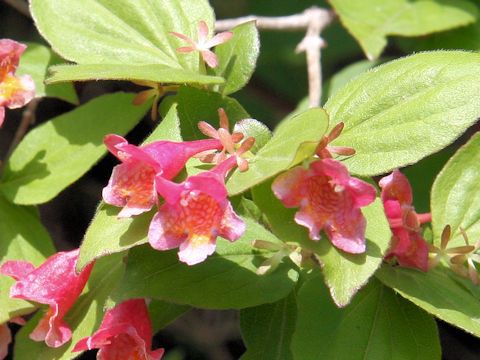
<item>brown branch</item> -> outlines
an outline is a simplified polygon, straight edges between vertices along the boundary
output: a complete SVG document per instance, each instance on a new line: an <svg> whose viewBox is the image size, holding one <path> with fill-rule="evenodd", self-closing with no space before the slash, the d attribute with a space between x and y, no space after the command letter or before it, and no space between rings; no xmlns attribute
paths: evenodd
<svg viewBox="0 0 480 360"><path fill-rule="evenodd" d="M41 99L42 98L36 98L31 101L26 106L23 112L21 121L19 126L10 145L4 162L2 165L2 167L13 152L16 147L21 141L31 125L35 123L35 116L36 110Z"/></svg>
<svg viewBox="0 0 480 360"><path fill-rule="evenodd" d="M306 30L306 35L297 47L296 52L306 52L308 77L309 83L309 103L310 107L319 107L322 94L321 49L326 45L321 37L321 33L332 21L335 15L331 11L316 7L312 7L299 14L279 17L271 17L249 16L232 19L220 20L216 22L216 31L224 31L246 22L251 21L256 21L256 25L258 29L266 30L293 31Z"/></svg>

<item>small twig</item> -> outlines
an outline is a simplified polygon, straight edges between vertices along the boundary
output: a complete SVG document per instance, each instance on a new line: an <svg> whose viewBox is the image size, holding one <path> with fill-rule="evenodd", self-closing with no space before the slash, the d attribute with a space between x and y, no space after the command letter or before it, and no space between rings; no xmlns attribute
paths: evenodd
<svg viewBox="0 0 480 360"><path fill-rule="evenodd" d="M26 106L22 114L22 118L19 126L9 147L4 163L0 164L3 166L6 161L10 156L13 152L15 148L21 141L31 125L35 123L35 116L36 110L41 99L42 98L36 98L31 101Z"/></svg>
<svg viewBox="0 0 480 360"><path fill-rule="evenodd" d="M28 5L25 1L21 0L4 0L4 2L12 7L19 12L25 16L30 18L31 16Z"/></svg>
<svg viewBox="0 0 480 360"><path fill-rule="evenodd" d="M271 17L249 16L233 19L220 20L216 22L216 31L223 31L228 30L236 26L249 21L256 21L257 29L270 30L293 31L306 30L306 35L297 47L296 52L306 52L309 87L309 103L310 107L316 107L320 105L322 93L321 50L325 45L324 40L320 37L322 30L331 23L334 17L333 12L313 6L302 13L289 16L277 17Z"/></svg>

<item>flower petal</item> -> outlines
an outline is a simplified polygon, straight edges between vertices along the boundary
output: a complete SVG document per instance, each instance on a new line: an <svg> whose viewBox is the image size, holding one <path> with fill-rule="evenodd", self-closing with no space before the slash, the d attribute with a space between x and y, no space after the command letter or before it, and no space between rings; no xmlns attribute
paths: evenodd
<svg viewBox="0 0 480 360"><path fill-rule="evenodd" d="M119 145L124 144L128 144L127 140L121 136L114 134L109 134L104 137L104 143L109 151L115 156L119 158L118 153L120 150L116 147Z"/></svg>
<svg viewBox="0 0 480 360"><path fill-rule="evenodd" d="M231 204L228 202L225 209L225 212L222 219L220 227L220 236L230 241L234 241L240 238L244 233L246 229L245 223L234 211Z"/></svg>
<svg viewBox="0 0 480 360"><path fill-rule="evenodd" d="M203 59L207 64L209 67L214 68L218 66L218 59L216 55L212 51L208 50L202 50L201 53Z"/></svg>
<svg viewBox="0 0 480 360"><path fill-rule="evenodd" d="M216 35L213 38L206 42L205 46L208 48L211 48L224 43L231 39L233 35L233 33L228 31L227 32L223 32Z"/></svg>
<svg viewBox="0 0 480 360"><path fill-rule="evenodd" d="M26 261L16 260L18 261L6 261L0 268L0 273L4 275L9 276L15 279L15 280L19 280L26 277L30 273L35 270L35 267L30 263Z"/></svg>
<svg viewBox="0 0 480 360"><path fill-rule="evenodd" d="M380 180L379 184L382 189L381 197L384 202L387 200L398 200L401 205L411 205L413 200L412 194L412 190L409 182L406 176L401 173L397 168L389 175L385 177Z"/></svg>
<svg viewBox="0 0 480 360"><path fill-rule="evenodd" d="M194 47L196 47L196 43L190 38L187 36L183 34L175 32L169 32L169 34L176 36L176 37L181 39L187 42L193 46Z"/></svg>
<svg viewBox="0 0 480 360"><path fill-rule="evenodd" d="M366 206L370 204L375 200L376 196L376 189L372 185L365 182L359 179L352 177L350 177L347 188L349 192L352 196L353 202L353 206L358 207L362 207Z"/></svg>
<svg viewBox="0 0 480 360"><path fill-rule="evenodd" d="M200 21L198 25L198 43L201 44L205 44L206 40L207 41L209 34L209 30L208 26L205 21Z"/></svg>
<svg viewBox="0 0 480 360"><path fill-rule="evenodd" d="M194 235L180 245L178 256L179 256L180 261L187 263L189 265L194 265L198 263L202 262L210 255L215 251L216 245L215 240L208 236L204 235L198 235L194 234Z"/></svg>
<svg viewBox="0 0 480 360"><path fill-rule="evenodd" d="M323 228L324 224L314 217L311 212L311 208L307 207L303 207L298 211L296 213L294 219L297 224L304 226L309 229L309 235L310 239L315 240L320 240L320 230Z"/></svg>
<svg viewBox="0 0 480 360"><path fill-rule="evenodd" d="M307 175L307 170L300 166L297 166L282 174L277 177L274 181L272 185L272 189L276 197L281 200L284 206L288 208L295 207L299 206L301 201L305 195L305 190L304 186Z"/></svg>
<svg viewBox="0 0 480 360"><path fill-rule="evenodd" d="M9 328L7 324L6 323L4 324L0 324L0 360L3 360L8 354L8 347L12 340L11 333Z"/></svg>
<svg viewBox="0 0 480 360"><path fill-rule="evenodd" d="M26 275L26 271L16 271L23 276L10 288L10 297L27 300L49 305L50 309L42 320L32 334L34 339L45 339L48 346L56 347L60 346L69 340L71 336L71 332L67 325L63 320L65 315L74 303L82 291L89 277L93 264L88 265L80 274L77 274L75 268L79 253L79 249L67 252L60 252L50 257L42 264L37 268ZM30 269L32 265L26 265Z"/></svg>
<svg viewBox="0 0 480 360"><path fill-rule="evenodd" d="M5 108L2 106L0 106L0 127L2 126L5 118Z"/></svg>
<svg viewBox="0 0 480 360"><path fill-rule="evenodd" d="M164 204L155 215L152 220L149 227L148 238L149 243L154 249L161 250L167 250L171 249L176 248L185 240L185 236L182 234L176 234L169 232L165 231L164 223L169 223L168 214L170 213L168 204Z"/></svg>
<svg viewBox="0 0 480 360"><path fill-rule="evenodd" d="M365 237L366 221L360 210L356 208L352 208L348 213L335 216L332 222L326 225L325 230L332 243L338 248L346 252L356 254L365 252L366 248L365 241Z"/></svg>

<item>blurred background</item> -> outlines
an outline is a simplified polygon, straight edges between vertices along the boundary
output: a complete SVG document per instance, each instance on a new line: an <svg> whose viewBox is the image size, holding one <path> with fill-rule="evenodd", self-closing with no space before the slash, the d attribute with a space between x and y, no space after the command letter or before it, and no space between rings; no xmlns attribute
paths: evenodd
<svg viewBox="0 0 480 360"><path fill-rule="evenodd" d="M304 36L303 32L272 32L262 31L261 36L261 50L256 71L248 86L234 95L252 117L264 122L271 128L293 110L307 95L308 85L304 54L295 54L295 48ZM238 324L238 313L231 311L209 311L195 310L186 314L155 336L154 347L165 347L166 353L165 360L196 359L226 360L239 358L244 350ZM101 190L106 185L112 168L117 163L112 156L107 156L94 167L89 173L50 202L40 207L43 222L50 232L59 250L71 249L78 246L101 198ZM324 78L324 99L350 78L374 65L368 62L357 43L337 21L322 34L328 45L322 52L322 67ZM457 48L476 50L480 49L480 24L473 25L446 33L440 33L419 38L390 38L389 45L381 58L387 60L425 49ZM301 12L311 6L330 7L320 0L230 0L210 0L218 19L242 16L251 14L269 16L289 15ZM405 171L413 182L417 212L429 211L429 190L435 175L458 146L471 136L472 132L479 129L472 129L451 147L422 161ZM25 8L26 4L23 0L0 0L0 38L10 38L20 41L44 42L33 25L31 18L17 9L12 4ZM445 360L461 360L480 359L480 340L439 321L439 328ZM138 90L131 83L99 82L78 83L76 87L81 103L101 94L121 90ZM48 98L42 100L37 108L36 125L71 109L72 105L56 99ZM21 110L8 111L8 120L0 132L0 160L5 157L21 117ZM132 143L140 143L156 124L146 117L127 137ZM94 359L94 353L81 355L81 359Z"/></svg>

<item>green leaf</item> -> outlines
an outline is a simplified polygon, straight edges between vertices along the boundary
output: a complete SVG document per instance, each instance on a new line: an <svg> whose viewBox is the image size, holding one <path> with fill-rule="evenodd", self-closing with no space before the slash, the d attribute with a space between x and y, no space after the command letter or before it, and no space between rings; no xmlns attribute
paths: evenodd
<svg viewBox="0 0 480 360"><path fill-rule="evenodd" d="M292 341L292 348L295 359L308 360L324 359L349 360L366 360L389 359L395 360L412 359L441 359L441 353L437 329L433 318L377 281L373 281L361 291L348 307L341 309L337 308L330 300L320 278L314 277L302 286L297 296L298 312L298 318Z"/></svg>
<svg viewBox="0 0 480 360"><path fill-rule="evenodd" d="M361 60L347 66L333 75L329 81L327 85L327 99L331 97L341 89L353 79L361 74L382 63L381 61L377 61Z"/></svg>
<svg viewBox="0 0 480 360"><path fill-rule="evenodd" d="M55 83L69 81L108 80L118 80L149 81L159 83L173 83L208 84L222 84L225 80L220 77L202 75L189 70L183 69L171 68L161 64L145 64L141 65L123 64L82 64L80 65L58 65L50 68L51 76L47 79L47 83Z"/></svg>
<svg viewBox="0 0 480 360"><path fill-rule="evenodd" d="M40 204L49 201L69 185L77 180L91 168L106 152L106 148L103 143L103 137L109 133L124 135L135 126L144 115L151 103L140 106L131 105L134 95L123 93L116 93L99 97L65 114L59 116L37 127L28 133L12 154L6 165L0 185L0 189L8 199L18 204Z"/></svg>
<svg viewBox="0 0 480 360"><path fill-rule="evenodd" d="M195 52L187 54L177 52L176 48L187 45L182 41L169 34L170 31L178 32L197 40L197 24L203 19L212 31L214 20L213 12L207 0L198 0L193 2L188 0L120 0L116 1L100 0L86 0L79 2L72 2L61 0L31 0L31 9L37 28L52 46L54 50L66 59L81 64L132 64L141 65L158 64L177 69L182 68L198 72L199 66L199 53Z"/></svg>
<svg viewBox="0 0 480 360"><path fill-rule="evenodd" d="M290 344L295 327L297 309L296 304L296 293L293 291L290 295L272 304L266 304L251 308L244 309L240 311L240 323L242 336L247 349L240 360L294 360L290 348Z"/></svg>
<svg viewBox="0 0 480 360"><path fill-rule="evenodd" d="M245 219L247 226L246 233L238 240L232 243L222 239L217 239L217 252L202 263L194 266L189 266L178 261L177 250L169 251L157 251L146 245L130 250L126 272L121 284L111 296L116 301L136 297L150 297L180 304L185 304L201 308L220 309L235 308L239 309L276 301L284 297L292 290L298 278L298 273L287 264L282 264L272 273L265 275L257 275L256 271L270 252L262 253L252 247L252 240L259 239L279 243L278 239L262 227L251 220Z"/></svg>
<svg viewBox="0 0 480 360"><path fill-rule="evenodd" d="M232 175L227 184L229 194L233 195L238 194L260 183L301 162L307 158L313 155L317 144L324 134L328 126L328 117L324 110L319 108L315 108L295 115L281 122L274 132L273 136L270 141L266 143L250 161L249 171L242 173L237 171Z"/></svg>
<svg viewBox="0 0 480 360"><path fill-rule="evenodd" d="M191 307L186 305L180 305L163 301L161 300L153 299L149 305L149 311L151 322L152 320L153 333L155 333L162 329L179 317L191 310Z"/></svg>
<svg viewBox="0 0 480 360"><path fill-rule="evenodd" d="M366 236L367 249L365 254L348 254L335 248L324 235L320 241L309 240L307 229L295 223L294 216L297 209L287 209L273 194L271 190L271 182L267 182L252 189L254 201L265 214L274 234L286 242L297 242L304 248L313 252L322 265L325 281L335 302L339 306L346 306L355 294L369 279L381 264L386 251L390 243L391 233L383 211L383 207L379 199L367 207L361 209L367 221Z"/></svg>
<svg viewBox="0 0 480 360"><path fill-rule="evenodd" d="M36 213L30 208L12 204L0 195L0 264L8 260L22 260L31 262L34 266L38 266L49 256L55 252L52 241L48 233L41 223ZM15 281L9 277L0 275L0 324L1 324L16 316L27 314L35 309L34 305L26 301L17 299L11 299L8 294L11 286Z"/></svg>
<svg viewBox="0 0 480 360"><path fill-rule="evenodd" d="M233 37L227 42L217 47L215 51L219 60L219 65L214 69L214 73L225 78L226 82L221 88L221 93L228 95L237 91L244 87L250 79L254 71L260 48L259 35L254 21L250 21L242 24L232 29Z"/></svg>
<svg viewBox="0 0 480 360"><path fill-rule="evenodd" d="M20 330L15 339L14 360L30 360L35 353L35 360L49 360L53 359L62 360L69 360L79 356L78 352L72 353L71 351L76 343L81 339L85 337L90 336L96 331L104 315L104 305L109 294L121 278L124 268L123 258L124 254L118 254L103 258L96 262L85 289L74 305L65 316L66 323L71 327L73 334L71 341L59 348L48 348L44 342L36 342L30 339L28 336L36 326L39 320L44 315L42 311L32 319Z"/></svg>
<svg viewBox="0 0 480 360"><path fill-rule="evenodd" d="M29 74L33 79L36 87L35 92L36 97L55 97L74 104L78 104L78 97L72 84L50 85L45 85L45 81L48 67L62 62L61 58L55 54L47 47L40 44L32 43L27 43L27 49L21 57L19 66L17 70L17 75Z"/></svg>
<svg viewBox="0 0 480 360"><path fill-rule="evenodd" d="M393 0L368 0L359 2L347 0L329 0L343 24L358 41L369 59L374 59L379 56L387 44L387 36L391 35L412 36L418 36L463 26L473 23L477 20L478 12L477 7L468 1L459 0L425 1Z"/></svg>
<svg viewBox="0 0 480 360"><path fill-rule="evenodd" d="M480 299L476 297L466 288L462 286L449 275L451 269L440 268L436 268L425 273L410 269L397 267L383 266L375 275L386 285L392 288L404 297L433 315L474 335L480 338L480 321L478 313L480 306Z"/></svg>
<svg viewBox="0 0 480 360"><path fill-rule="evenodd" d="M480 50L480 21L478 21L473 24L456 29L432 34L425 36L414 38L401 38L395 39L396 44L406 53L442 49L455 49L472 50L476 51ZM477 1L477 6L478 8L480 5Z"/></svg>
<svg viewBox="0 0 480 360"><path fill-rule="evenodd" d="M434 235L434 239L440 243L441 233L446 225L450 225L452 229L452 234L451 246L457 246L466 245L458 228L463 227L472 243L478 240L480 236L480 174L478 170L480 161L480 132L471 137L468 143L459 149L453 157L449 160L436 179L432 188L431 202L432 210L432 223Z"/></svg>
<svg viewBox="0 0 480 360"><path fill-rule="evenodd" d="M148 230L154 211L131 218L125 218L119 219L117 216L121 209L102 202L99 206L95 215L87 230L81 245L79 258L77 262L77 269L80 270L92 261L103 256L114 253L124 251L134 246L146 243ZM176 105L174 105L162 121L147 139L144 143L152 142L158 140L162 140L181 141L179 119L176 110Z"/></svg>
<svg viewBox="0 0 480 360"><path fill-rule="evenodd" d="M181 87L177 95L173 100L178 102L178 112L180 119L181 133L184 140L194 140L206 137L198 130L198 121L206 121L216 128L219 127L218 109L223 107L228 117L231 125L240 120L245 119L250 117L246 111L242 107L235 99L217 93L189 87Z"/></svg>
<svg viewBox="0 0 480 360"><path fill-rule="evenodd" d="M390 244L391 234L389 226L385 216L383 206L380 199L378 198L374 203L361 209L367 221L366 236L367 249L365 253L356 255L346 253L336 248L325 238L318 243L318 247L315 252L319 260L322 264L325 281L335 302L339 306L343 306L348 304L359 289L365 285L368 280L381 265L385 254L388 249Z"/></svg>
<svg viewBox="0 0 480 360"><path fill-rule="evenodd" d="M351 172L366 176L382 174L399 167L414 163L427 156L440 150L450 144L480 117L480 103L477 99L477 95L480 91L480 77L474 74L480 74L480 54L456 51L440 51L418 54L384 64L356 78L335 94L324 106L329 114L331 127L341 121L345 123L345 130L333 144L354 147L357 154L344 160Z"/></svg>

